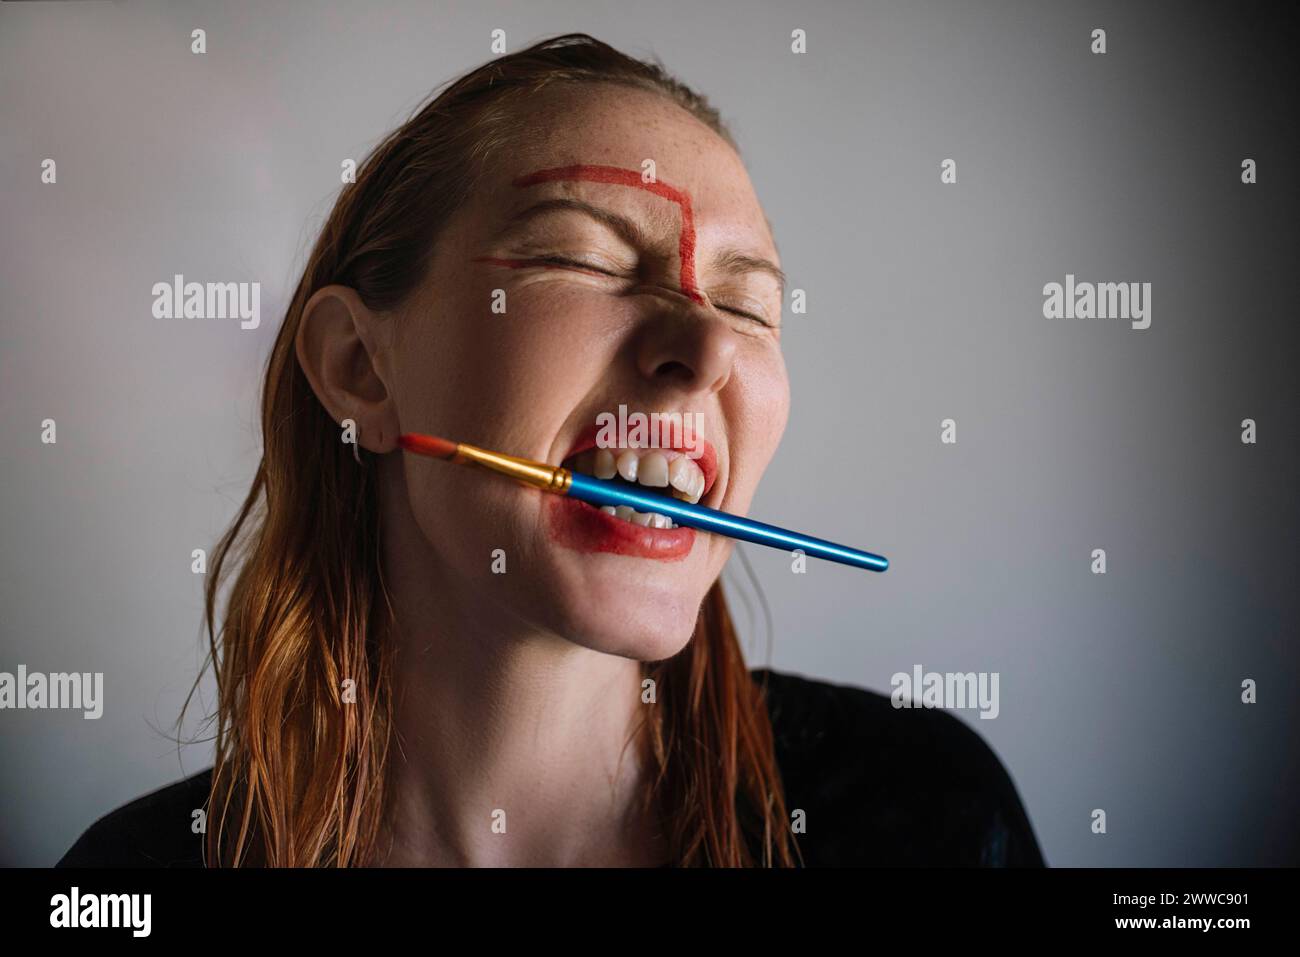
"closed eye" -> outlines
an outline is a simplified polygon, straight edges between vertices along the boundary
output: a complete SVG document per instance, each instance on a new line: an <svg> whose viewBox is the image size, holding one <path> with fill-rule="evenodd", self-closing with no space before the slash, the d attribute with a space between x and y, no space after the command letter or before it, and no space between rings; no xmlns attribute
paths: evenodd
<svg viewBox="0 0 1300 957"><path fill-rule="evenodd" d="M627 278L621 274L581 261L558 255L549 255L532 258L533 262L577 269L617 278ZM759 316L747 311L723 305L714 304L720 310L747 319L766 327L774 327L774 324Z"/></svg>
<svg viewBox="0 0 1300 957"><path fill-rule="evenodd" d="M561 256L555 255L534 257L535 262L574 268L618 278L625 278L614 272L598 266Z"/></svg>
<svg viewBox="0 0 1300 957"><path fill-rule="evenodd" d="M770 327L774 324L761 317L746 311L725 306L715 304L718 309L753 321L761 325Z"/></svg>

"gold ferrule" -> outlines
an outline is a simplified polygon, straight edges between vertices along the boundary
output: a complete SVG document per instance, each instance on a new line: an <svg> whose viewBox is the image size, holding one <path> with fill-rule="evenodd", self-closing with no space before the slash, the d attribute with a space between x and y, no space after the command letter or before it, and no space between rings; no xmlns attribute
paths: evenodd
<svg viewBox="0 0 1300 957"><path fill-rule="evenodd" d="M572 477L567 469L486 450L471 445L459 444L455 461L472 463L515 479L520 482L545 491L566 495L570 489Z"/></svg>

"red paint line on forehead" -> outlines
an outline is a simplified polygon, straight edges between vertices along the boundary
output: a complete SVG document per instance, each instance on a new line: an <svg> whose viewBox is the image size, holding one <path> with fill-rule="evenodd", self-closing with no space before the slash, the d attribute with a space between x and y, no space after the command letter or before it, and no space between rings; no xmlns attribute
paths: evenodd
<svg viewBox="0 0 1300 957"><path fill-rule="evenodd" d="M691 200L686 192L659 181L644 182L640 171L600 165L573 165L545 169L521 176L511 182L515 187L525 187L553 181L583 181L619 185L642 189L677 204L681 212L681 228L679 238L680 280L682 294L699 304L704 301L696 286L695 267L695 253L696 239Z"/></svg>

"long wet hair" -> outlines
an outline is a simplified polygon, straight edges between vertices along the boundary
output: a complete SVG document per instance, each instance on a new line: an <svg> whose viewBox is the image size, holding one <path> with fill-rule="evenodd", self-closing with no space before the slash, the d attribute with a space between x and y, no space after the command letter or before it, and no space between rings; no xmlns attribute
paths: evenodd
<svg viewBox="0 0 1300 957"><path fill-rule="evenodd" d="M657 64L634 59L584 34L568 34L495 59L452 82L377 146L339 196L304 269L269 358L261 407L264 451L249 493L215 550L204 594L209 661L216 676L215 754L204 854L208 866L351 866L370 863L387 807L386 785L393 731L391 611L380 562L380 526L375 469L360 467L296 361L294 343L306 304L315 291L331 283L352 287L371 310L390 311L416 290L441 227L469 195L488 158L508 143L528 98L549 85L615 83L665 95L736 146L714 108ZM644 802L660 822L677 866L795 866L796 857L764 694L747 669L719 581L707 592L690 643L673 658L641 666L657 689L657 705L645 708L639 738L650 769ZM231 583L222 626L217 628L218 594L227 578ZM342 703L344 678L354 679L355 702Z"/></svg>

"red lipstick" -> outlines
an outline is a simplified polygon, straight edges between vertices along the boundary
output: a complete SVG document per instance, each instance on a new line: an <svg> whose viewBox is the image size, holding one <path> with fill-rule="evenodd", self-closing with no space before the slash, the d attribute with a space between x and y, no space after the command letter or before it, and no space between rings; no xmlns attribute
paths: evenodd
<svg viewBox="0 0 1300 957"><path fill-rule="evenodd" d="M641 526L601 511L588 503L568 497L557 497L547 503L546 518L549 533L560 544L578 551L609 553L667 561L681 561L693 548L696 536L695 530L689 528L661 529ZM684 443L681 430L673 429L675 434L655 448L687 454L699 450L699 456L695 461L704 476L705 484L701 499L708 495L717 478L717 448L699 435L691 447ZM594 424L581 432L565 457L565 461L596 447L600 428Z"/></svg>

